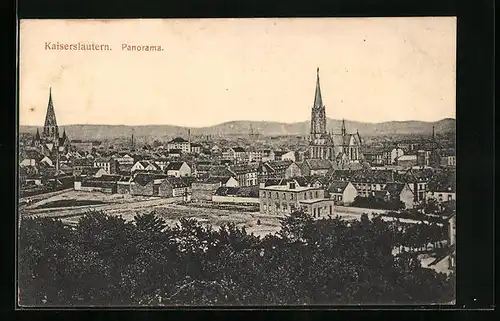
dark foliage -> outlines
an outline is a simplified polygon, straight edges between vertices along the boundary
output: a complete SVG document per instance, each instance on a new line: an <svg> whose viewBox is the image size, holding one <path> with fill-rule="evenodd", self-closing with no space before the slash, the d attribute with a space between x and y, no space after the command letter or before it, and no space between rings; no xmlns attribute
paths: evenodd
<svg viewBox="0 0 500 321"><path fill-rule="evenodd" d="M101 212L91 212L81 218L76 227L65 226L61 221L43 218L24 218L21 223L19 245L19 275L20 301L23 306L100 305L229 305L264 304L268 305L299 304L433 303L453 301L453 278L421 267L415 253L405 252L395 257L391 253L394 248L403 245L416 248L445 236L442 228L423 224L410 226L394 222L388 223L377 217L370 221L365 214L360 221L347 222L337 217L315 220L303 213L297 212L282 220L282 230L277 234L259 238L232 224L215 229L191 219L183 219L175 226L169 226L153 213L134 217L134 222L127 222L120 217L107 215Z"/></svg>
<svg viewBox="0 0 500 321"><path fill-rule="evenodd" d="M388 201L381 198L372 196L366 197L357 196L354 200L351 206L355 207L366 208L378 209L393 210L399 210L405 208L405 206L403 202L399 200L395 199Z"/></svg>

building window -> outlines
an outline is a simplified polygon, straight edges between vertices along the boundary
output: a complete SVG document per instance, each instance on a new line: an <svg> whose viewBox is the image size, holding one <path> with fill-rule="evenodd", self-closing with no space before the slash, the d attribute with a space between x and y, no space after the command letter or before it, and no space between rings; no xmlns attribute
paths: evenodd
<svg viewBox="0 0 500 321"><path fill-rule="evenodd" d="M268 198L271 198L271 192L268 192Z"/></svg>
<svg viewBox="0 0 500 321"><path fill-rule="evenodd" d="M339 201L342 201L342 197L343 196L339 195Z"/></svg>
<svg viewBox="0 0 500 321"><path fill-rule="evenodd" d="M286 200L286 193L283 193L283 199Z"/></svg>
<svg viewBox="0 0 500 321"><path fill-rule="evenodd" d="M310 195L311 200L313 198L313 194L311 190Z"/></svg>
<svg viewBox="0 0 500 321"><path fill-rule="evenodd" d="M451 201L452 199L452 195L450 195L452 194L448 195L448 201Z"/></svg>
<svg viewBox="0 0 500 321"><path fill-rule="evenodd" d="M283 212L287 212L288 207L287 204L283 204Z"/></svg>
<svg viewBox="0 0 500 321"><path fill-rule="evenodd" d="M313 217L316 217L316 208L313 208Z"/></svg>
<svg viewBox="0 0 500 321"><path fill-rule="evenodd" d="M265 192L263 192L262 195L263 198L267 197L266 196Z"/></svg>
<svg viewBox="0 0 500 321"><path fill-rule="evenodd" d="M275 203L275 207L277 211L278 210L280 209L280 204L279 203Z"/></svg>
<svg viewBox="0 0 500 321"><path fill-rule="evenodd" d="M331 216L333 213L333 209L331 204L329 207L329 212Z"/></svg>
<svg viewBox="0 0 500 321"><path fill-rule="evenodd" d="M267 204L264 203L263 206L263 211L267 211Z"/></svg>
<svg viewBox="0 0 500 321"><path fill-rule="evenodd" d="M290 193L290 200L293 200L294 198L294 194L292 193Z"/></svg>

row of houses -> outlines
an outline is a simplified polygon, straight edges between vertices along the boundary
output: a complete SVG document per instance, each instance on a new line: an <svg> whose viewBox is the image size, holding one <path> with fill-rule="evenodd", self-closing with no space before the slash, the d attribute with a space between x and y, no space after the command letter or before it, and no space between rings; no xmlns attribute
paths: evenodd
<svg viewBox="0 0 500 321"><path fill-rule="evenodd" d="M404 167L423 166L431 166L436 167L440 166L447 167L456 167L456 156L454 148L443 148L435 149L431 146L415 146L415 143L407 143L405 144L397 144L393 147L382 147L378 148L374 147L364 147L363 153L365 160L373 166L380 165L396 165Z"/></svg>
<svg viewBox="0 0 500 321"><path fill-rule="evenodd" d="M74 189L76 190L93 192L98 191L106 193L130 194L136 196L155 196L167 198L181 198L188 200L191 194L191 186L192 182L186 177L182 177L169 176L165 174L147 173L136 173L131 176L112 175L108 174L88 177L76 177L74 183Z"/></svg>
<svg viewBox="0 0 500 321"><path fill-rule="evenodd" d="M416 205L415 190L410 183L393 180L371 184L376 186L369 195L361 194L359 189L350 180L327 180L319 178L291 178L293 179L270 180L260 186L259 194L260 212L268 214L278 214L289 213L300 207L306 208L309 212L315 216L321 213L327 213L328 211L313 208L321 208L336 205L350 206L358 196L365 197L373 197L388 202L401 201L405 208L412 208ZM456 194L454 180L450 173L436 175L428 182L429 188L425 195L424 200L435 199L438 203L456 200Z"/></svg>
<svg viewBox="0 0 500 321"><path fill-rule="evenodd" d="M294 151L281 151L277 150L275 151L268 149L259 150L254 148L246 149L240 146L235 147L231 147L222 151L222 159L226 160L230 160L236 163L268 162L273 161L291 161L293 162L301 160L303 157L303 153L298 152Z"/></svg>

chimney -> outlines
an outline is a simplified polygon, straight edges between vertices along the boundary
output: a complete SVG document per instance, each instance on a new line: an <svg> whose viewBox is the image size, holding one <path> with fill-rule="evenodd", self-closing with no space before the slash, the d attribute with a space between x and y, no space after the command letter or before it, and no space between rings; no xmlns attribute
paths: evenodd
<svg viewBox="0 0 500 321"><path fill-rule="evenodd" d="M288 184L289 189L295 189L296 186L294 185L296 185L294 181L290 181Z"/></svg>

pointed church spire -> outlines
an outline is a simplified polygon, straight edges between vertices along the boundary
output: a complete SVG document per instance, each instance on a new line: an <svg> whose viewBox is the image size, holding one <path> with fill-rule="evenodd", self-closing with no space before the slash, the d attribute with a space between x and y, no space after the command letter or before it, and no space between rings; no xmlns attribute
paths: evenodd
<svg viewBox="0 0 500 321"><path fill-rule="evenodd" d="M432 140L435 141L435 128L433 125L432 130Z"/></svg>
<svg viewBox="0 0 500 321"><path fill-rule="evenodd" d="M311 135L327 135L326 120L325 106L323 105L320 87L319 74L319 66L317 69L317 75L315 95L314 100L314 104L311 111Z"/></svg>
<svg viewBox="0 0 500 321"><path fill-rule="evenodd" d="M323 107L323 105L321 93L320 87L319 70L319 66L317 69L317 77L315 95L314 104L314 108L319 108Z"/></svg>
<svg viewBox="0 0 500 321"><path fill-rule="evenodd" d="M51 92L51 86L49 89L49 98L47 110L45 120L43 134L43 136L51 138L51 139L56 136L59 137L58 134L58 128L54 109L52 97Z"/></svg>
<svg viewBox="0 0 500 321"><path fill-rule="evenodd" d="M342 136L345 136L346 134L346 130L345 119L342 120L342 125L341 132Z"/></svg>
<svg viewBox="0 0 500 321"><path fill-rule="evenodd" d="M37 131L35 137L35 138L38 142L40 139L39 129L37 127Z"/></svg>

